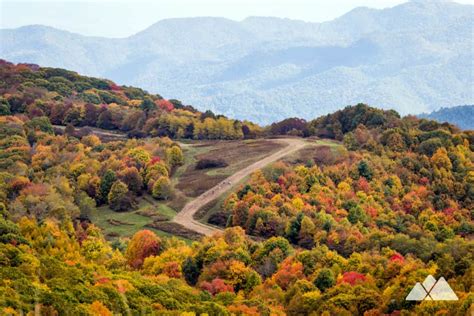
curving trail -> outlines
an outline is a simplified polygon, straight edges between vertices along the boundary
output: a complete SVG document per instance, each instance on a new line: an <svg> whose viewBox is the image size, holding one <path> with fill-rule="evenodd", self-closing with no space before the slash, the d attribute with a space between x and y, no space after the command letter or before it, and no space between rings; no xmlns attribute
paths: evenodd
<svg viewBox="0 0 474 316"><path fill-rule="evenodd" d="M289 139L271 139L277 141L282 142L287 144L287 146L272 154L240 170L213 187L185 205L183 209L173 218L173 222L180 224L189 229L204 235L207 236L211 235L216 232L221 231L219 228L201 223L193 218L194 214L205 205L214 200L227 191L233 186L255 171L260 169L271 163L280 159L302 148L306 145L305 141L301 139Z"/></svg>

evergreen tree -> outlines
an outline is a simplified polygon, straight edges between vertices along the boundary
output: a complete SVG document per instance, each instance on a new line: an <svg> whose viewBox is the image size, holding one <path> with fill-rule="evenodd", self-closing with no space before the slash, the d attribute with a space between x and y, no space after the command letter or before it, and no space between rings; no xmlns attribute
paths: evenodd
<svg viewBox="0 0 474 316"><path fill-rule="evenodd" d="M101 179L100 184L99 192L100 192L99 196L98 203L101 204L105 203L107 201L108 195L113 184L116 180L116 176L115 172L111 170L107 170Z"/></svg>
<svg viewBox="0 0 474 316"><path fill-rule="evenodd" d="M201 273L201 269L200 265L196 262L196 260L191 257L187 257L184 261L182 265L182 269L186 282L191 285L196 285L197 282L200 274Z"/></svg>
<svg viewBox="0 0 474 316"><path fill-rule="evenodd" d="M358 170L359 175L366 178L366 179L370 181L372 179L373 175L373 171L366 160L361 160L363 161L360 161L357 168Z"/></svg>
<svg viewBox="0 0 474 316"><path fill-rule="evenodd" d="M319 273L314 281L315 286L320 290L323 292L335 285L335 278L333 273L331 269L323 268Z"/></svg>
<svg viewBox="0 0 474 316"><path fill-rule="evenodd" d="M285 236L291 243L296 244L297 244L301 227L301 223L304 217L304 215L301 211L293 220L291 220L287 227L286 232L286 236Z"/></svg>

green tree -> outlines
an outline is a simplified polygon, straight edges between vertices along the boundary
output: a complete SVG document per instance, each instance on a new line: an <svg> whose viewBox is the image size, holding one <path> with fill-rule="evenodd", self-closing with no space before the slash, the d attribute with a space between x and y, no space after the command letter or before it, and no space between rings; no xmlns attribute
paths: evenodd
<svg viewBox="0 0 474 316"><path fill-rule="evenodd" d="M10 115L11 113L10 109L10 105L8 101L4 98L0 98L0 115Z"/></svg>
<svg viewBox="0 0 474 316"><path fill-rule="evenodd" d="M54 130L48 117L44 116L40 116L42 117L37 117L33 118L26 124L29 128L50 134L54 134Z"/></svg>
<svg viewBox="0 0 474 316"><path fill-rule="evenodd" d="M148 112L154 109L155 107L155 103L148 97L146 97L142 102L140 105L140 107L143 111Z"/></svg>
<svg viewBox="0 0 474 316"><path fill-rule="evenodd" d="M113 184L108 194L108 201L109 205L112 210L119 211L126 210L127 204L128 203L124 203L127 198L128 190L128 188L126 184L119 180L118 180L113 183Z"/></svg>
<svg viewBox="0 0 474 316"><path fill-rule="evenodd" d="M346 147L350 150L357 150L359 146L355 137L353 133L352 132L348 132L350 133L345 134L343 138L343 142Z"/></svg>
<svg viewBox="0 0 474 316"><path fill-rule="evenodd" d="M432 156L436 151L439 148L443 146L442 142L440 138L431 138L429 139L424 141L419 145L418 150L419 152L428 156Z"/></svg>
<svg viewBox="0 0 474 316"><path fill-rule="evenodd" d="M182 269L186 282L191 285L196 285L197 282L202 269L202 264L201 264L191 257L187 257L182 264Z"/></svg>
<svg viewBox="0 0 474 316"><path fill-rule="evenodd" d="M102 204L106 202L108 197L108 195L113 184L116 180L116 176L115 172L111 170L107 170L103 176L102 177L100 183L100 189L99 200L98 202Z"/></svg>
<svg viewBox="0 0 474 316"><path fill-rule="evenodd" d="M304 217L304 215L301 211L296 217L291 220L287 226L285 234L285 236L291 243L296 244L297 244L301 227L301 223Z"/></svg>
<svg viewBox="0 0 474 316"><path fill-rule="evenodd" d="M163 176L156 180L153 186L152 192L152 196L156 199L163 200L167 200L171 195L171 184L170 180L166 177Z"/></svg>
<svg viewBox="0 0 474 316"><path fill-rule="evenodd" d="M366 220L366 215L364 211L359 204L358 206L351 207L349 210L348 215L348 219L352 224L356 224L358 222L362 222L363 224Z"/></svg>
<svg viewBox="0 0 474 316"><path fill-rule="evenodd" d="M335 285L335 278L333 273L331 269L323 268L318 274L314 281L315 286L320 290L324 292L325 291Z"/></svg>
<svg viewBox="0 0 474 316"><path fill-rule="evenodd" d="M172 167L178 166L183 164L184 160L184 157L181 149L177 146L171 146L173 147L167 149L166 152L166 156L168 164Z"/></svg>
<svg viewBox="0 0 474 316"><path fill-rule="evenodd" d="M372 179L373 175L373 171L366 160L361 160L358 165L357 168L359 175L366 178L366 179L370 181Z"/></svg>

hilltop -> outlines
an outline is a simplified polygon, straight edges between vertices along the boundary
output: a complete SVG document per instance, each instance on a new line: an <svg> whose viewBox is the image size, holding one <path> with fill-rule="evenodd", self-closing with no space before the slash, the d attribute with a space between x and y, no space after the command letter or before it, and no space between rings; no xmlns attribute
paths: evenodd
<svg viewBox="0 0 474 316"><path fill-rule="evenodd" d="M157 94L151 94L139 88L127 86L120 86L109 80L84 76L64 69L43 67L33 64L13 64L0 59L0 92L2 96L0 107L0 113L4 115L24 113L32 117L47 116L53 125L70 125L74 127L96 127L108 130L125 132L131 137L164 136L173 138L196 139L234 139L253 138L262 131L260 127L252 123L229 119L222 115L215 115L212 111L201 112L189 105L183 105L180 101L175 99L167 100Z"/></svg>

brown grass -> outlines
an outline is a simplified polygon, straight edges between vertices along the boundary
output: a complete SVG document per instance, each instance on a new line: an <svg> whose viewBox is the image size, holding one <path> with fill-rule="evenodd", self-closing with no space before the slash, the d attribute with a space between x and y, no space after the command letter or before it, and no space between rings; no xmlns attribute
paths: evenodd
<svg viewBox="0 0 474 316"><path fill-rule="evenodd" d="M185 227L177 223L171 222L154 222L152 223L147 225L147 227L149 227L160 230L170 234L179 236L184 238L194 240L198 240L200 239L204 236Z"/></svg>
<svg viewBox="0 0 474 316"><path fill-rule="evenodd" d="M220 159L226 162L229 166L208 170L196 170L196 163L190 164L181 175L175 188L182 192L186 197L194 197L198 196L214 186L235 172L282 148L284 146L278 142L267 140L253 140L251 141L230 141L208 142L193 146L206 147L211 147L208 151L196 155L195 160L207 159L211 159L215 160Z"/></svg>
<svg viewBox="0 0 474 316"><path fill-rule="evenodd" d="M201 220L212 210L214 210L221 201L218 200L220 199L217 199L210 202L205 205L194 214L194 219L197 220Z"/></svg>
<svg viewBox="0 0 474 316"><path fill-rule="evenodd" d="M332 159L337 160L341 154L344 148L341 144L335 141L327 140L314 140L314 142L309 142L307 146L291 155L284 158L283 161L291 165L297 165L301 164L306 165L314 165L312 164L322 165L321 160ZM323 152L320 150L323 148L327 148L330 154L331 152L331 157L322 157Z"/></svg>

